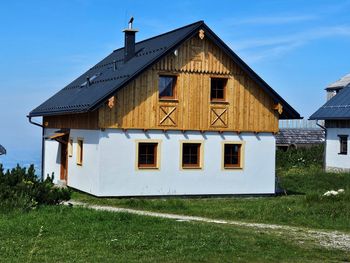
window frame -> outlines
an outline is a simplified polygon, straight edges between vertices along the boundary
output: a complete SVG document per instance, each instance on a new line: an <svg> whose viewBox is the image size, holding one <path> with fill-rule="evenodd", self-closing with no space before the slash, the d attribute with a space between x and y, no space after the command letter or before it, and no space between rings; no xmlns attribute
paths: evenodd
<svg viewBox="0 0 350 263"><path fill-rule="evenodd" d="M223 103L227 102L227 88L229 79L228 77L218 76L211 76L209 79L209 93L210 102L214 102L213 103L217 102L219 103ZM223 88L223 98L212 98L212 80L215 80L213 79L220 80L224 80L225 82L225 84Z"/></svg>
<svg viewBox="0 0 350 263"><path fill-rule="evenodd" d="M68 143L68 157L72 157L73 155L73 138L70 137Z"/></svg>
<svg viewBox="0 0 350 263"><path fill-rule="evenodd" d="M177 99L177 90L178 76L177 74L173 74L164 72L165 73L159 73L158 76L158 97L159 101L176 101ZM170 77L174 79L175 79L175 81L172 88L173 94L173 96L160 96L159 88L160 78L163 77Z"/></svg>
<svg viewBox="0 0 350 263"><path fill-rule="evenodd" d="M241 141L223 141L222 144L222 157L221 155L222 161L222 170L240 170L244 169L244 152L245 142ZM239 158L239 165L229 165L229 166L225 164L225 145L240 145Z"/></svg>
<svg viewBox="0 0 350 263"><path fill-rule="evenodd" d="M346 135L338 135L339 139L339 153L337 154L343 155L347 155L348 153L348 137L350 136ZM345 138L346 147L345 145L346 149L347 150L343 151L343 147L342 143Z"/></svg>
<svg viewBox="0 0 350 263"><path fill-rule="evenodd" d="M76 161L77 165L82 166L83 164L83 159L84 153L83 155L84 147L84 139L79 137L77 139L77 146L76 153L77 151Z"/></svg>
<svg viewBox="0 0 350 263"><path fill-rule="evenodd" d="M183 140L185 141L180 141L180 169L183 170L199 169L203 169L204 150L204 143L203 141L193 140ZM190 164L184 165L183 162L183 155L184 151L183 150L183 145L185 144L198 144L198 154L199 156L197 158L198 162L196 165Z"/></svg>
<svg viewBox="0 0 350 263"><path fill-rule="evenodd" d="M161 144L161 140L151 140L153 139L147 140L148 139L144 140L135 140L136 149L135 150L135 169L138 170L160 170L160 162ZM139 145L143 143L148 144L156 144L156 149L155 156L154 158L156 162L155 165L139 165Z"/></svg>

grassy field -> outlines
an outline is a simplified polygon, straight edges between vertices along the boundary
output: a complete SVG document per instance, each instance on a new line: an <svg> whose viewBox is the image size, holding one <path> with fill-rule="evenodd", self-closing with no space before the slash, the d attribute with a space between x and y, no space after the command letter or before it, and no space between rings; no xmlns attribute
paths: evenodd
<svg viewBox="0 0 350 263"><path fill-rule="evenodd" d="M60 206L52 206L37 209L26 213L12 212L5 214L0 214L0 262L7 262L150 262L323 262L350 261L350 252L326 249L307 242L300 244L282 236L262 232L250 229L228 226L222 226L200 223L183 222L125 214L96 211L82 208L72 208Z"/></svg>
<svg viewBox="0 0 350 263"><path fill-rule="evenodd" d="M293 233L289 229L282 231L249 227L180 221L127 214L98 211L84 208L60 206L39 206L34 209L9 206L0 213L0 262L350 262L350 251L340 250L322 246L322 237L302 234L311 232L299 229ZM322 172L318 161L321 150L317 150L312 155L304 151L295 151L299 155L278 153L284 158L279 158L280 167L277 171L281 187L286 190L286 194L274 197L260 197L200 198L155 198L151 199L133 198L122 199L112 198L97 198L78 192L73 192L73 199L92 204L98 204L162 212L253 222L271 223L320 229L337 230L350 233L350 174L335 174ZM330 197L323 196L324 191L344 189L345 193ZM306 164L303 157L308 156ZM328 244L333 242L327 239Z"/></svg>
<svg viewBox="0 0 350 263"><path fill-rule="evenodd" d="M286 171L279 170L280 185L287 191L287 195L272 197L228 198L173 198L149 199L131 198L127 199L105 198L97 198L77 192L73 193L73 199L93 204L97 204L131 208L162 212L166 212L215 218L290 225L324 229L340 230L350 232L350 174L335 174L322 172L320 168L315 167L313 168L293 168ZM324 197L323 193L332 189L337 190L341 188L345 189L345 193L335 197Z"/></svg>

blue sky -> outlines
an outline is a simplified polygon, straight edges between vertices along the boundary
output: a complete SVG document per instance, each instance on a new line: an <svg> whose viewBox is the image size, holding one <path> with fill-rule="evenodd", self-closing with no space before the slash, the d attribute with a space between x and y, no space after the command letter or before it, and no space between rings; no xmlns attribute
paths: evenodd
<svg viewBox="0 0 350 263"><path fill-rule="evenodd" d="M8 168L17 163L25 164L39 163L41 147L40 142L41 132L40 128L29 124L26 118L27 113L107 55L113 50L123 45L123 36L121 30L126 27L130 15L135 17L134 26L140 30L136 39L141 40L202 19L244 60L303 116L307 119L325 100L325 86L350 72L350 1L346 0L329 1L315 0L302 0L211 1L120 1L94 0L22 1L2 1L0 11L0 143L7 148L8 154L0 159Z"/></svg>

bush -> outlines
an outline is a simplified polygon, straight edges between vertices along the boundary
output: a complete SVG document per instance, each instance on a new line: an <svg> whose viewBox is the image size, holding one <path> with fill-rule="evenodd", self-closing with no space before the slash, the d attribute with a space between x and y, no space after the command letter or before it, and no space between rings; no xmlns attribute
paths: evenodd
<svg viewBox="0 0 350 263"><path fill-rule="evenodd" d="M322 167L324 158L324 145L316 146L310 148L306 148L290 149L288 151L278 150L276 152L276 167L279 168L288 169L294 167L308 167L313 166Z"/></svg>
<svg viewBox="0 0 350 263"><path fill-rule="evenodd" d="M56 187L53 183L53 177L48 177L44 180L40 180L35 174L35 170L32 164L28 169L20 167L18 164L16 168L4 172L2 164L0 164L0 210L23 209L29 209L37 207L39 205L53 205L58 204L62 201L70 199L71 193L70 189Z"/></svg>

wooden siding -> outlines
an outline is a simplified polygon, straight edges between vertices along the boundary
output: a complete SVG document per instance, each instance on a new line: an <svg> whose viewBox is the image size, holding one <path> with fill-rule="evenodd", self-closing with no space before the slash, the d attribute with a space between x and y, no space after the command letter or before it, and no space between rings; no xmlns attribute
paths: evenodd
<svg viewBox="0 0 350 263"><path fill-rule="evenodd" d="M99 109L99 127L104 128L117 128L132 129L137 128L146 129L197 130L206 131L210 130L231 131L278 132L278 113L273 108L274 104L271 98L251 79L223 52L210 41L206 39L202 40L198 37L194 37L179 47L177 56L173 53L161 60L134 80L126 87L117 92L114 99L115 105L111 109L107 104ZM158 83L159 75L168 73L177 75L176 94L176 100L158 100ZM222 103L210 101L210 77L224 77L228 79L226 89L226 101Z"/></svg>
<svg viewBox="0 0 350 263"><path fill-rule="evenodd" d="M51 116L47 116L43 118L43 125L47 128L62 128L83 129L99 129L98 122L98 111L93 111L95 112L87 113L75 114L63 115Z"/></svg>

